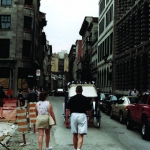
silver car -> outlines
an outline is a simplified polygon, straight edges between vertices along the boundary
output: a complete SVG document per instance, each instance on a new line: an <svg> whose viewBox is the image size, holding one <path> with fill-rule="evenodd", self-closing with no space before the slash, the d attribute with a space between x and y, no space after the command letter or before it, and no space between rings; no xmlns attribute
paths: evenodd
<svg viewBox="0 0 150 150"><path fill-rule="evenodd" d="M126 106L130 104L136 103L138 101L138 97L136 96L122 96L121 98L112 104L112 110L111 108L110 118L113 118L115 116L119 118L119 122L121 123L125 123L123 122L126 121L127 117L127 113Z"/></svg>

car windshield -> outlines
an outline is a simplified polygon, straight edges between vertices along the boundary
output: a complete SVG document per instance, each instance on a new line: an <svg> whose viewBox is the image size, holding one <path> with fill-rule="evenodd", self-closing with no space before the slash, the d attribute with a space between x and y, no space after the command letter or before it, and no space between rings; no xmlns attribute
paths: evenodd
<svg viewBox="0 0 150 150"><path fill-rule="evenodd" d="M146 94L142 97L141 101L143 102L140 103L146 104L147 99L149 95L147 94Z"/></svg>
<svg viewBox="0 0 150 150"><path fill-rule="evenodd" d="M117 97L115 96L111 96L111 99L109 100L117 100Z"/></svg>
<svg viewBox="0 0 150 150"><path fill-rule="evenodd" d="M131 97L129 99L131 104L136 103L138 99L139 98Z"/></svg>
<svg viewBox="0 0 150 150"><path fill-rule="evenodd" d="M100 98L102 100L104 100L106 98L105 95L106 94L101 93Z"/></svg>

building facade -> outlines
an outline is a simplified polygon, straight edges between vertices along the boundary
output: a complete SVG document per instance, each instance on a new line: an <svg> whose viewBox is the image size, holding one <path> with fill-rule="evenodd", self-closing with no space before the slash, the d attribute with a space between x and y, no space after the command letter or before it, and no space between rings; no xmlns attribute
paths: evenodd
<svg viewBox="0 0 150 150"><path fill-rule="evenodd" d="M82 40L76 40L76 44L75 42L76 48L75 56L74 67L75 67L74 78L76 80L81 80L81 64L80 60L82 55Z"/></svg>
<svg viewBox="0 0 150 150"><path fill-rule="evenodd" d="M80 80L85 81L91 81L92 79L91 69L92 63L92 43L96 38L98 29L97 24L98 26L98 18L96 17L86 16L88 17L85 17L80 30L79 33L82 37L82 55L80 59L80 65L79 63L81 70L80 69L81 76Z"/></svg>
<svg viewBox="0 0 150 150"><path fill-rule="evenodd" d="M98 40L97 63L97 83L96 81L97 86L101 88L101 91L106 92L112 92L113 87L112 86L113 79L112 75L113 67L113 50L114 52L113 41L114 23L114 0L100 0L99 3L99 13L98 32Z"/></svg>
<svg viewBox="0 0 150 150"><path fill-rule="evenodd" d="M68 74L68 66L69 68L68 64L69 60L68 59L68 55L66 50L62 50L62 51L57 53L53 53L51 59L51 88L52 90L56 90L58 88L65 88L65 86L68 82L69 79L67 78L69 77Z"/></svg>
<svg viewBox="0 0 150 150"><path fill-rule="evenodd" d="M7 1L5 0L1 0L0 3L0 84L6 89L12 89L13 93L13 96L17 96L17 93L19 89L27 90L28 87L36 86L37 82L36 77L36 70L39 69L41 70L41 75L42 77L43 57L43 53L44 43L46 43L45 33L42 32L43 27L46 26L45 13L39 12L40 4L40 0L11 0ZM42 80L41 82L40 84L42 84Z"/></svg>
<svg viewBox="0 0 150 150"><path fill-rule="evenodd" d="M69 63L69 75L70 81L74 81L75 79L76 69L77 65L73 64L76 62L76 46L74 43L71 47L68 57L69 61L68 59Z"/></svg>
<svg viewBox="0 0 150 150"><path fill-rule="evenodd" d="M143 1L143 0L121 1L115 0L115 11L116 9L115 16L115 70L115 81L114 85L115 93L122 93L120 94L126 93L130 89L136 88L138 90L145 91L150 88L149 86L150 84L150 65L149 67L150 59L150 27L149 23L150 17L150 10L149 12L150 6L150 2L149 0Z"/></svg>

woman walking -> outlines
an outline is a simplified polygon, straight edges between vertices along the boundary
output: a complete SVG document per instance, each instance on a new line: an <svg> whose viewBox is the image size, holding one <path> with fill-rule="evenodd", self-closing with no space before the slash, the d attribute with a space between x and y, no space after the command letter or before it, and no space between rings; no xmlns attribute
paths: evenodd
<svg viewBox="0 0 150 150"><path fill-rule="evenodd" d="M43 141L44 133L45 131L46 138L45 136L46 146L46 150L51 150L52 148L53 147L49 146L50 138L50 132L51 126L49 126L49 115L51 115L55 123L56 126L56 121L52 106L52 104L48 101L45 99L48 97L48 93L44 91L42 91L39 96L39 100L36 105L36 112L37 116L36 123L36 127L38 130L38 140L39 150L42 150Z"/></svg>

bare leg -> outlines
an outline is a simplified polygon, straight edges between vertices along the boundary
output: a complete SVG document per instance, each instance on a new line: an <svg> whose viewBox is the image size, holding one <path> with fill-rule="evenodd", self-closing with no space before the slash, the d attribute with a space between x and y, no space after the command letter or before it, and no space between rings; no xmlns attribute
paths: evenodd
<svg viewBox="0 0 150 150"><path fill-rule="evenodd" d="M49 148L50 138L50 129L45 129L46 138L45 136L46 144L46 148Z"/></svg>
<svg viewBox="0 0 150 150"><path fill-rule="evenodd" d="M73 133L73 140L74 148L77 149L78 138L78 134L77 133Z"/></svg>
<svg viewBox="0 0 150 150"><path fill-rule="evenodd" d="M82 134L78 134L78 138L77 149L81 149L83 143L83 139L84 135Z"/></svg>
<svg viewBox="0 0 150 150"><path fill-rule="evenodd" d="M38 130L38 140L39 150L42 150L43 139L44 133L44 129L40 128Z"/></svg>

